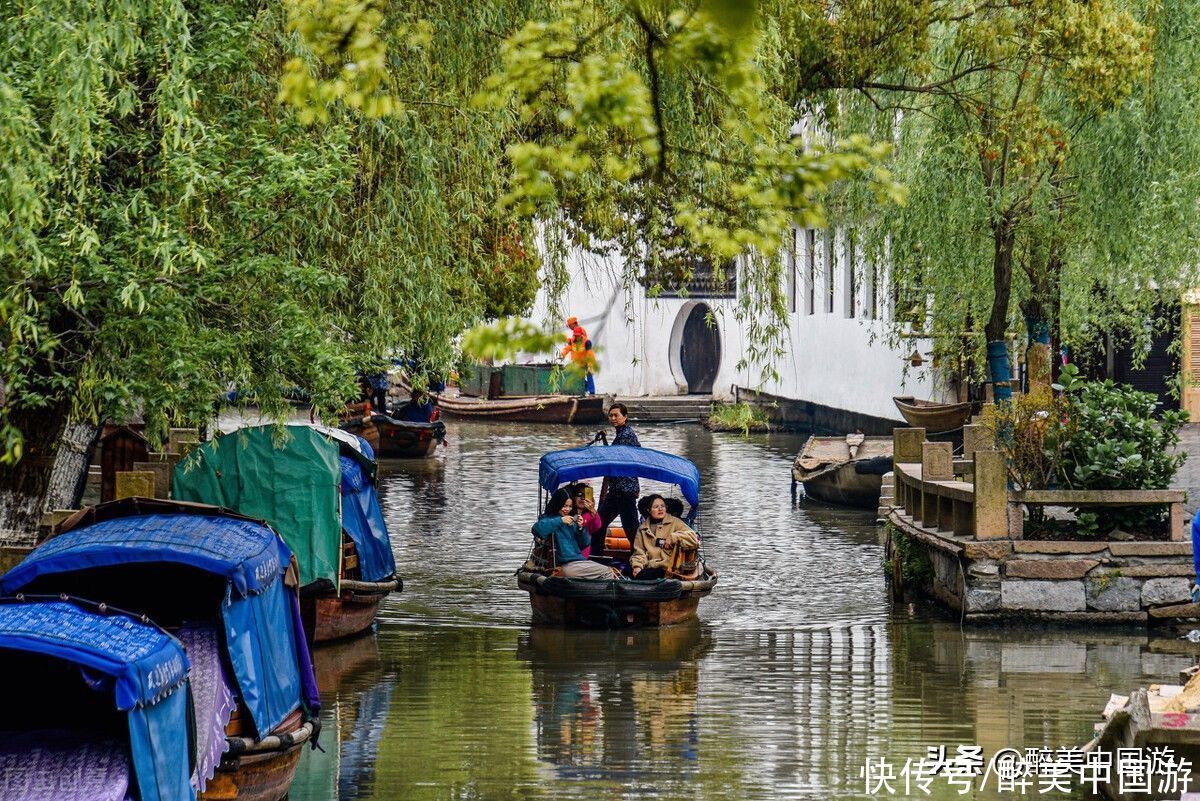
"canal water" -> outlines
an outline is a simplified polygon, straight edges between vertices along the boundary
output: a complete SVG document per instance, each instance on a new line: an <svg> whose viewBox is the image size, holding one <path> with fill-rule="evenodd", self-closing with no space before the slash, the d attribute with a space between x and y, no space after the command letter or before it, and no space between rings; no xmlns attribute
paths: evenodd
<svg viewBox="0 0 1200 801"><path fill-rule="evenodd" d="M938 610L889 601L875 515L792 500L789 469L802 436L712 434L695 425L637 426L643 445L681 454L697 464L702 476L701 530L707 559L721 574L717 590L700 605L701 624L660 631L596 632L531 628L527 595L516 589L513 571L527 558L530 526L538 512L537 461L542 452L580 445L589 432L569 427L453 424L450 443L435 459L386 465L378 483L405 589L382 608L377 635L319 649L315 660L324 703L322 751L305 751L290 797L293 801L340 799L458 800L463 799L722 799L1013 798L990 787L963 795L943 779L904 791L903 767L937 747L981 746L987 756L1004 747L1060 749L1083 744L1110 692L1176 678L1198 647L1180 639L1148 637L1140 631L967 628ZM894 769L896 780L869 791L862 771L868 762ZM1041 792L1036 782L1025 793L1032 798L1088 798L1083 790Z"/></svg>

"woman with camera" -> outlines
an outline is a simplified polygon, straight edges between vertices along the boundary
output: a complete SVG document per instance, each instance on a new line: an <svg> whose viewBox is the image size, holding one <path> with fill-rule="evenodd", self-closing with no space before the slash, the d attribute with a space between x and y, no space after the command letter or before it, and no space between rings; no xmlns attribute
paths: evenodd
<svg viewBox="0 0 1200 801"><path fill-rule="evenodd" d="M576 515L575 501L567 488L559 488L551 496L542 515L532 528L533 535L552 549L554 565L562 568L563 575L570 578L599 579L613 579L617 577L612 569L597 562L589 561L582 551L590 542L590 534L584 529L582 516Z"/></svg>

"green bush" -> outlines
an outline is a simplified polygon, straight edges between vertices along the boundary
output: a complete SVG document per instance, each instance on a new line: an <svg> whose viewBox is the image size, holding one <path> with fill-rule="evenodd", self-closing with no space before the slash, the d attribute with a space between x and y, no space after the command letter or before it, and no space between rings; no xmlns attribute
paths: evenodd
<svg viewBox="0 0 1200 801"><path fill-rule="evenodd" d="M769 431L769 423L766 412L759 408L744 401L736 404L720 403L712 404L709 417L706 424L709 429L715 431L739 431L746 435L753 431Z"/></svg>
<svg viewBox="0 0 1200 801"><path fill-rule="evenodd" d="M1059 471L1061 483L1066 487L1091 490L1114 489L1167 489L1186 456L1172 452L1180 440L1178 431L1187 420L1187 413L1168 411L1156 414L1157 399L1152 395L1111 381L1089 382L1081 379L1074 364L1063 367L1060 382L1068 401L1069 424L1060 426L1063 438ZM1129 509L1077 513L1081 529L1103 534L1115 528L1135 530L1162 525L1166 509Z"/></svg>

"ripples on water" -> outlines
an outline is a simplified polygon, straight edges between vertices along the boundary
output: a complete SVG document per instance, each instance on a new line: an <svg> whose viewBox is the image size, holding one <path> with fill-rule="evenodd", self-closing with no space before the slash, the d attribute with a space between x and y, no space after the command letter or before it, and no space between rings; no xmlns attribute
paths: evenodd
<svg viewBox="0 0 1200 801"><path fill-rule="evenodd" d="M450 445L431 460L385 465L379 488L405 589L382 609L377 636L319 649L316 661L324 703L323 753L305 753L291 799L851 799L868 798L859 775L866 758L917 759L932 745L980 744L988 755L1005 746L1058 748L1083 743L1110 692L1173 678L1194 660L1190 644L1129 633L967 628L926 609L890 608L873 514L791 502L789 466L804 437L713 435L697 426L637 426L644 445L685 455L702 471L701 529L707 558L722 575L717 590L700 604L701 624L660 631L584 632L530 627L527 595L517 590L512 574L528 553L530 524L538 512L537 459L545 451L580 445L588 432L566 427L455 424ZM949 787L934 785L934 797L961 798ZM989 790L973 798L1006 798Z"/></svg>

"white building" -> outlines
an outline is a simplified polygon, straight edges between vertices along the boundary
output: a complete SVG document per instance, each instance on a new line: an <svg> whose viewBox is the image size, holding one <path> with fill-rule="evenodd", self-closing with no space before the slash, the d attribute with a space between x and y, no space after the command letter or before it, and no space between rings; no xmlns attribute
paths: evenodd
<svg viewBox="0 0 1200 801"><path fill-rule="evenodd" d="M943 399L928 360L929 343L918 344L925 361L919 368L911 365L912 346L905 352L886 345L886 325L892 314L892 295L885 271L868 267L855 254L853 240L843 231L795 230L796 250L787 256L785 287L789 309L783 355L774 362L779 378L764 381L762 365L746 364L748 325L737 318L738 292L745 291L731 268L728 281L716 282L710 271L698 270L685 298L670 292L651 299L643 286L623 287L621 264L592 254L575 253L570 261L570 286L557 309L552 309L545 288L539 293L532 316L536 323L559 327L565 336L564 317L577 316L596 347L600 370L596 378L597 392L625 396L661 396L711 393L716 399L730 399L748 389L807 405L814 427L835 430L869 429L900 418L891 399L897 395ZM710 316L716 327L705 325Z"/></svg>

